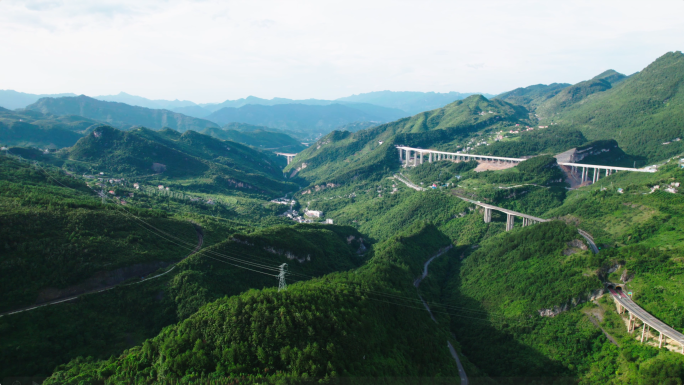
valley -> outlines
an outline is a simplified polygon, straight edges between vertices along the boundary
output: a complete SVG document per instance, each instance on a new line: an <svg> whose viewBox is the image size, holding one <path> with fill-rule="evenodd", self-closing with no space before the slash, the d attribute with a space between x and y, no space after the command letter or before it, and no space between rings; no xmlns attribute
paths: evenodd
<svg viewBox="0 0 684 385"><path fill-rule="evenodd" d="M378 92L333 100L248 98L212 104L142 99L127 94L96 98L69 95L41 98L21 109L0 109L0 273L0 379L29 379L46 384L168 383L257 384L337 383L342 384L671 384L684 382L684 346L678 338L684 330L684 171L681 110L684 54L670 51L631 77L610 70L576 84L559 83L522 87L499 95ZM192 108L203 117L171 111Z"/></svg>

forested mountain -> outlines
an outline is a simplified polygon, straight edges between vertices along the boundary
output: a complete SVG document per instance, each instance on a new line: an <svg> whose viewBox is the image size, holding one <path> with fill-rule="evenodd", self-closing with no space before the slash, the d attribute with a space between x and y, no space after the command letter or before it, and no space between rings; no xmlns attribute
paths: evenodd
<svg viewBox="0 0 684 385"><path fill-rule="evenodd" d="M544 118L557 113L574 105L582 102L591 95L597 93L605 91L611 88L614 83L618 83L625 78L625 75L620 74L612 70L609 70L591 79L562 89L555 95L537 106L536 111L540 117Z"/></svg>
<svg viewBox="0 0 684 385"><path fill-rule="evenodd" d="M589 140L606 139L615 139L627 153L642 157L649 162L657 161L684 152L683 142L678 140L684 136L683 126L684 118L684 93L681 86L684 81L684 54L678 51L665 54L643 70L619 82L613 86L605 79L590 80L572 87L575 91L559 95L548 101L548 105L538 107L541 122L555 122L579 129Z"/></svg>
<svg viewBox="0 0 684 385"><path fill-rule="evenodd" d="M356 178L374 178L399 166L397 150L393 147L398 144L426 148L437 148L454 150L466 147L469 138L476 136L485 131L492 131L517 124L529 122L529 112L523 107L514 105L500 100L489 100L480 95L475 95L450 104L443 108L421 113L414 116L353 133L336 131L324 137L299 154L285 170L291 174L300 176L311 182L334 181L338 183Z"/></svg>
<svg viewBox="0 0 684 385"><path fill-rule="evenodd" d="M124 92L120 92L119 94L113 95L104 95L92 97L95 99L105 101L123 103L133 106L138 106L153 109L160 109L173 110L179 108L197 106L194 102L183 100L152 100L142 97L128 94Z"/></svg>
<svg viewBox="0 0 684 385"><path fill-rule="evenodd" d="M553 83L548 85L542 84L534 85L505 92L496 96L495 99L503 100L510 103L524 106L529 109L534 109L547 100L553 97L561 91L572 85L565 83Z"/></svg>
<svg viewBox="0 0 684 385"><path fill-rule="evenodd" d="M224 140L228 140L261 148L267 150L296 153L307 148L294 138L281 131L270 129L266 127L252 126L254 129L241 130L232 128L242 124L237 123L233 123L220 128L208 128L202 131L202 133L208 135Z"/></svg>
<svg viewBox="0 0 684 385"><path fill-rule="evenodd" d="M85 162L86 169L102 170L129 178L133 177L154 175L167 181L166 185L170 185L183 190L209 192L239 190L247 193L274 194L280 195L298 188L292 183L284 181L278 164L285 160L276 158L275 154L256 150L234 142L220 140L191 130L183 133L168 129L160 131L154 131L143 128L127 131L121 131L111 127L101 126L72 146L57 154L68 161Z"/></svg>
<svg viewBox="0 0 684 385"><path fill-rule="evenodd" d="M239 121L185 130L137 128L122 130L70 115L48 115L36 110L0 111L7 128L37 137L56 129L82 136L73 146L53 152L13 147L0 157L0 271L6 279L0 285L0 377L48 377L45 384L171 383L258 384L454 384L464 372L472 384L681 384L684 380L682 346L646 327L629 333L630 315L618 312L607 286L621 285L638 305L679 332L684 332L684 236L684 169L679 165L683 106L684 54L668 53L640 72L627 77L611 69L577 85L553 84L516 89L490 100L479 94L387 123L369 122L370 111L310 99L311 104L244 105L227 111L313 136L341 126L305 148L286 131ZM395 145L525 158L517 163L445 160L402 165ZM658 162L657 172L589 172L594 183L583 181L553 155L574 148L587 156L579 162L630 166L636 162ZM547 220L531 224L494 209L486 223L482 202ZM413 94L380 93L362 96L413 103ZM78 298L16 313L10 312L77 294ZM272 151L299 152L290 165Z"/></svg>
<svg viewBox="0 0 684 385"><path fill-rule="evenodd" d="M239 108L225 107L207 116L206 119L222 125L234 122L265 126L273 128L296 131L309 134L327 133L338 127L349 123L369 121L385 122L396 119L397 115L394 111L380 107L373 107L368 109L371 113L349 106L338 104L324 105L281 104L272 106L254 105L246 105Z"/></svg>
<svg viewBox="0 0 684 385"><path fill-rule="evenodd" d="M185 321L165 330L157 336L128 351L126 355L99 362L77 361L61 367L46 383L64 383L76 380L99 381L108 378L123 382L150 379L176 378L185 381L199 378L225 384L236 381L299 381L303 378L352 380L373 377L401 378L442 377L433 383L452 383L458 371L447 346L448 333L430 320L428 312L403 309L392 304L388 298L414 295L413 278L420 273L421 262L450 242L432 226L426 226L401 233L376 248L366 266L349 273L337 273L291 285L284 291L269 289L250 291L206 305Z"/></svg>
<svg viewBox="0 0 684 385"><path fill-rule="evenodd" d="M49 97L55 98L62 97L72 97L78 95L71 93L49 94L32 94L14 91L15 90L0 90L0 107L11 110L19 108L23 108L37 101L42 98Z"/></svg>
<svg viewBox="0 0 684 385"><path fill-rule="evenodd" d="M416 114L420 112L431 110L443 107L457 100L463 99L478 93L468 93L450 92L446 93L424 92L398 91L377 91L373 92L365 93L335 99L339 102L367 103L392 108L401 109L409 115ZM486 97L491 97L494 95L485 94L481 94Z"/></svg>
<svg viewBox="0 0 684 385"><path fill-rule="evenodd" d="M125 129L142 126L153 129L159 129L167 127L180 131L192 130L199 131L209 127L219 127L214 123L208 121L187 116L166 110L152 109L142 107L132 106L122 103L101 101L83 95L76 97L44 98L26 107L26 109L59 116L68 115L76 115L99 121L118 128Z"/></svg>
<svg viewBox="0 0 684 385"><path fill-rule="evenodd" d="M0 108L0 144L6 146L34 146L42 148L59 148L71 146L91 128L100 124L99 122L79 116L70 115L60 116L49 115L36 111L12 111Z"/></svg>

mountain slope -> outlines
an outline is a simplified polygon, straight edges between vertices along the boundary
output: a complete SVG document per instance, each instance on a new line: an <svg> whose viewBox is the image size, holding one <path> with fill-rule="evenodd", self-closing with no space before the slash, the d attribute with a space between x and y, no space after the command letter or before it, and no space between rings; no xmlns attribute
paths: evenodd
<svg viewBox="0 0 684 385"><path fill-rule="evenodd" d="M392 108L400 109L410 115L443 107L457 100L464 99L477 93L466 93L452 92L446 93L424 92L416 92L404 91L400 92L390 91L378 91L359 94L336 99L337 102L367 103ZM494 95L482 94L486 97L490 97Z"/></svg>
<svg viewBox="0 0 684 385"><path fill-rule="evenodd" d="M322 379L377 382L387 378L430 378L428 383L441 384L452 383L458 372L456 365L447 348L448 335L433 322L418 300L412 282L420 272L421 263L450 242L431 225L398 235L376 248L368 265L347 273L333 273L322 278L291 284L284 292L274 289L253 290L234 297L225 297L205 306L185 321L167 329L121 356L97 362L78 360L59 368L45 384L68 383L77 379L87 382L96 382L106 377L119 382L138 382L144 378L158 381L164 378L177 378L184 382L200 378L219 383L249 382L272 383L296 383L310 379Z"/></svg>
<svg viewBox="0 0 684 385"><path fill-rule="evenodd" d="M153 109L163 109L172 110L178 108L197 106L196 104L190 101L170 100L152 100L142 97L128 94L124 92L121 92L116 95L107 95L95 96L94 99L103 101L124 103L130 105L143 107Z"/></svg>
<svg viewBox="0 0 684 385"><path fill-rule="evenodd" d="M27 110L32 110L55 115L77 115L100 121L121 129L127 129L138 126L142 126L154 129L160 129L166 127L181 131L192 130L200 131L208 127L217 127L216 123L191 117L165 110L152 109L128 105L123 103L101 101L82 95L77 97L44 98L26 107Z"/></svg>
<svg viewBox="0 0 684 385"><path fill-rule="evenodd" d="M541 121L552 121L573 126L578 129L590 140L615 139L621 148L629 154L642 157L647 162L658 161L684 152L684 142L673 140L684 137L684 104L684 55L680 52L670 52L659 58L643 70L619 82L612 88L606 79L588 81L579 84L578 91L605 90L583 97L579 103L571 103L558 109L562 103L557 103L553 106L538 109Z"/></svg>
<svg viewBox="0 0 684 385"><path fill-rule="evenodd" d="M238 108L227 107L213 113L205 118L221 125L234 122L265 126L274 128L305 132L310 134L317 133L327 133L339 126L354 122L365 121L386 121L391 119L362 111L356 108L337 104L318 106L299 104L281 104L272 106L254 105L248 105Z"/></svg>
<svg viewBox="0 0 684 385"><path fill-rule="evenodd" d="M282 195L297 188L294 184L284 181L274 154L259 151L234 142L220 140L191 130L181 134L172 130L154 131L142 128L126 132L105 126L101 126L77 142L74 146L59 153L64 159L90 163L92 167L129 178L156 174L158 178L178 183L177 188L202 192L227 192L236 190L251 193Z"/></svg>
<svg viewBox="0 0 684 385"><path fill-rule="evenodd" d="M241 131L228 128L232 125L228 125L221 128L208 128L202 131L203 134L209 135L224 140L228 140L268 150L296 153L307 148L298 141L285 133L272 131L266 127L258 128L254 130L246 131Z"/></svg>
<svg viewBox="0 0 684 385"><path fill-rule="evenodd" d="M497 95L494 99L499 99L514 104L522 105L530 109L534 109L547 100L553 97L562 90L570 86L570 84L564 83L553 83L549 85L541 84L520 88Z"/></svg>
<svg viewBox="0 0 684 385"><path fill-rule="evenodd" d="M0 107L11 109L24 108L42 98L49 97L55 98L64 97L72 97L78 95L71 93L49 94L32 94L14 91L15 90L0 90Z"/></svg>
<svg viewBox="0 0 684 385"><path fill-rule="evenodd" d="M91 127L98 126L99 122L79 116L56 116L48 115L35 111L12 111L0 108L0 144L7 146L29 146L59 148L71 146Z"/></svg>
<svg viewBox="0 0 684 385"><path fill-rule="evenodd" d="M341 183L360 178L368 177L377 178L381 172L388 172L399 167L398 154L394 146L399 144L417 147L454 150L464 147L468 138L475 137L482 132L510 126L528 121L529 113L525 108L499 100L489 100L480 95L475 95L450 104L443 108L421 113L414 116L353 133L336 131L321 139L299 154L284 171L304 178L311 182L334 181Z"/></svg>

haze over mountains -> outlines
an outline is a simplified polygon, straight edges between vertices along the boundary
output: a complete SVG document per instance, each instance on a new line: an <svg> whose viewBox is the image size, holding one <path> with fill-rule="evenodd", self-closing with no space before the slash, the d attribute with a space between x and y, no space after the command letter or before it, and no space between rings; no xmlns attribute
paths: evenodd
<svg viewBox="0 0 684 385"><path fill-rule="evenodd" d="M23 110L0 109L0 145L10 145L0 159L0 293L0 377L46 376L45 384L108 383L246 383L453 384L468 376L471 384L680 384L684 379L683 345L671 338L662 340L644 324L634 332L634 317L617 311L609 287L620 286L633 302L678 332L684 332L684 170L678 160L684 155L684 53L668 52L631 77L609 70L576 84L533 85L490 97L476 94L390 121L372 111L397 112L392 98L359 100L325 104L284 103L222 106L202 120L163 108L149 108L79 96L40 99ZM520 158L510 162L417 158L401 161L396 146ZM594 183L581 179L573 168L561 165L555 155L574 149L580 164L629 167L614 174L589 168ZM293 132L322 136L305 147ZM522 222L509 212L541 218L541 223ZM298 152L290 163L273 151ZM630 169L656 164L657 171ZM484 202L497 208L488 212L478 205ZM53 152L32 147L63 147Z"/></svg>

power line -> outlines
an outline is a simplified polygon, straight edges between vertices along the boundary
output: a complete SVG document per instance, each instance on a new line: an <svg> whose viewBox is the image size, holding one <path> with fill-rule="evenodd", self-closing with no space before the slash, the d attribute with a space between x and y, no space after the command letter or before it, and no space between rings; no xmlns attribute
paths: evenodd
<svg viewBox="0 0 684 385"><path fill-rule="evenodd" d="M287 274L305 277L311 279L316 277L300 273L293 273L286 270L287 264L283 264L278 267L259 264L254 262L243 260L239 258L228 256L220 253L205 249L197 252L196 254L201 254L211 259L236 267L258 273L274 277L279 278L279 291L286 289L285 276ZM138 217L123 207L115 204L115 207L123 210L127 215L157 231L156 232L140 224L140 226L158 237L176 245L182 247L189 248L160 234L169 236L187 244L187 242L162 230L157 228ZM376 295L384 297L390 300L405 300L418 303L423 304L421 300L409 298L404 296L360 288L347 283L339 282L335 284L346 286L372 295ZM480 313L496 317L504 317L494 313L449 305L442 304L435 302L430 302L434 305L442 307L446 309L460 310L473 313ZM207 255L208 252L216 256L257 268L268 270L279 271L278 275L271 274L256 270L248 267L235 264ZM35 165L41 169L47 176L62 186L76 191L76 190L63 184L53 177L42 167L36 162ZM388 301L383 301L369 297L366 297L370 299L391 304L417 309L423 309L423 307L415 307ZM482 319L436 310L432 310L434 312L475 319ZM305 280L299 280L295 282L305 282ZM103 194L103 202L106 196Z"/></svg>

